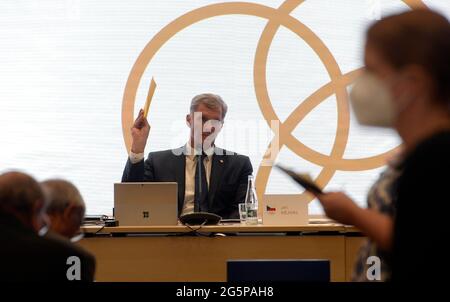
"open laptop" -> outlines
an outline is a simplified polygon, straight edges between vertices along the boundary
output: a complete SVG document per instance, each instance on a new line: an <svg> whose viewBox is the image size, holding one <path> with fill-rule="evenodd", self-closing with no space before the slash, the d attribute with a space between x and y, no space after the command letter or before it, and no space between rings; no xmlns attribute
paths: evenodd
<svg viewBox="0 0 450 302"><path fill-rule="evenodd" d="M178 208L177 193L178 187L176 182L147 182L143 183L114 183L114 213L115 219L119 221L119 226L150 226L159 225L157 226L177 225L178 221Z"/></svg>

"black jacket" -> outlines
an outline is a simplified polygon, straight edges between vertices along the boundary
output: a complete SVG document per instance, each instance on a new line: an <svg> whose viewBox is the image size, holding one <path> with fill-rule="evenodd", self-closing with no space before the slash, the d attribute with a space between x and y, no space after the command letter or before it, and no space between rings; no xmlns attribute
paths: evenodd
<svg viewBox="0 0 450 302"><path fill-rule="evenodd" d="M81 281L93 281L95 270L95 259L92 255L65 239L59 239L54 236L50 237L41 237L35 233L32 229L26 227L18 220L14 217L0 213L0 280L8 282L52 282L69 281L67 277L67 271L72 266L72 262L67 263L68 258L72 256L78 257L80 261L80 271Z"/></svg>
<svg viewBox="0 0 450 302"><path fill-rule="evenodd" d="M209 186L208 200L209 202L209 212L214 213L225 219L234 218L239 218L238 204L244 202L247 188L248 177L253 171L251 163L248 157L215 147L215 151L212 157L212 162ZM183 208L185 191L185 146L177 149L151 152L146 160L132 165L129 158L123 173L122 182L178 182L178 210L179 216Z"/></svg>

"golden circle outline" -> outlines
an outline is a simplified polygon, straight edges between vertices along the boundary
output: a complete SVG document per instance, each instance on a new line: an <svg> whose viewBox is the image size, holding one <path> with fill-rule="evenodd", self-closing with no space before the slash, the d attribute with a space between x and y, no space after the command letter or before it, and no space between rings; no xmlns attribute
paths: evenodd
<svg viewBox="0 0 450 302"><path fill-rule="evenodd" d="M320 104L324 99L318 101L318 96L336 94L337 104L344 108L338 109L338 124L335 142L330 156L321 153L309 148L294 137L290 131L286 131L284 127L280 127L281 134L287 133L287 139L280 140L281 146L297 145L295 148L288 147L301 157L313 163L318 164L323 168L317 179L320 184L325 185L337 170L365 170L383 165L382 159L394 150L370 157L357 159L345 159L341 157L345 151L349 127L344 127L345 135L339 133L340 121L349 123L349 118L346 86L350 84L349 79L354 79L357 71L343 75L335 59L323 43L311 30L298 20L288 14L301 4L304 0L287 0L277 9L254 3L239 2L219 3L198 8L179 17L164 27L147 43L134 64L126 83L123 99L122 110L122 129L127 150L130 150L131 140L129 129L133 122L135 98L140 81L149 63L163 45L182 30L200 21L219 16L240 14L260 17L269 20L260 39L255 56L254 73L254 82L262 80L266 82L265 74L256 68L266 69L267 57L271 42L278 29L281 25L295 33L314 50L308 40L289 26L296 26L301 28L313 38L315 45L328 50L324 52L328 64L325 64L323 58L315 51L326 67L331 81L320 88L306 99L293 111L282 125L289 124L292 128L294 116L298 118L295 126L299 124L305 115L298 114L304 111L306 115L315 107L307 106L313 103ZM255 91L257 91L257 100L265 119L270 124L270 120L279 120L272 106L268 95L266 83L264 92L268 96L262 99L255 83ZM262 195L265 189L270 172L271 166L266 166L270 171L263 173L267 176L264 186L260 186L262 178L260 172L265 167L261 166L257 174L258 195ZM411 8L420 7L427 8L421 0L401 0ZM264 35L273 30L273 36L269 39L270 43L264 45ZM262 57L264 65L256 64ZM264 105L268 105L269 110L263 110ZM340 114L344 109L346 114ZM265 58L260 53L266 54ZM263 74L263 78L258 75Z"/></svg>

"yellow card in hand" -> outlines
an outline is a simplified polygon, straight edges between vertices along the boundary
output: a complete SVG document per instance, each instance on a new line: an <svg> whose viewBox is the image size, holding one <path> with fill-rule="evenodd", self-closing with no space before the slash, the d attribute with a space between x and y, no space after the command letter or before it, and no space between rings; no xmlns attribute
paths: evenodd
<svg viewBox="0 0 450 302"><path fill-rule="evenodd" d="M146 102L144 109L144 117L147 118L148 113L151 101L153 97L156 87L156 83L154 79L155 78L152 78L149 89L147 97Z"/></svg>

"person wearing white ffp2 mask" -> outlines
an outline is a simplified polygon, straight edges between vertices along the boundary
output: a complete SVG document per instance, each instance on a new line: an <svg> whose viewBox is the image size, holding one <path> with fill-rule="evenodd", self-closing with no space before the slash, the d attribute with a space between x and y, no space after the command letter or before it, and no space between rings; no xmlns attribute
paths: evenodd
<svg viewBox="0 0 450 302"><path fill-rule="evenodd" d="M445 274L450 270L450 263L429 264L430 259L446 259L447 255L441 245L443 238L448 238L447 224L450 207L448 189L448 177L441 175L450 171L450 25L446 18L437 13L427 10L414 10L385 18L377 22L368 29L365 51L365 70L355 84L351 93L351 104L357 120L364 125L380 127L391 127L397 131L403 141L404 157L401 174L395 182L394 196L396 211L394 216L390 217L372 209L359 208L346 194L339 192L325 193L317 196L323 207L327 216L342 223L354 225L368 237L376 243L379 248L388 253L392 270L392 280L400 280L449 279ZM421 228L417 224L427 220L430 213L433 208L433 233Z"/></svg>

